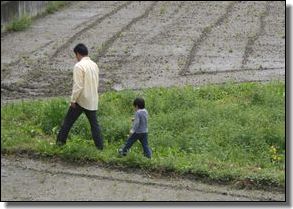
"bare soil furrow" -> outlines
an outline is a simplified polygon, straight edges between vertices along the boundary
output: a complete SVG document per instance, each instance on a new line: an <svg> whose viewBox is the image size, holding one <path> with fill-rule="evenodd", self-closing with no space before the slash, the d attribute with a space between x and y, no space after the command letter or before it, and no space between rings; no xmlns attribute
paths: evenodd
<svg viewBox="0 0 293 209"><path fill-rule="evenodd" d="M259 22L260 22L259 25L260 25L258 30L251 38L250 36L247 42L247 45L246 45L243 57L242 64L241 68L244 68L246 66L248 59L249 55L253 52L253 47L256 41L263 33L265 27L265 23L264 18L269 15L269 6L268 2L266 2L265 11L260 15Z"/></svg>
<svg viewBox="0 0 293 209"><path fill-rule="evenodd" d="M63 43L63 42L67 37L70 38L72 34L74 34L76 29L78 31L82 28L86 26L86 23L91 21L98 13L101 15L109 10L107 7L119 2L105 2L99 1L89 2L83 1L85 2L76 2L72 3L66 8L59 12L45 16L45 17L34 20L31 27L24 31L12 33L7 33L4 37L1 33L1 64L7 64L19 59L19 57L23 56L27 56L43 48L47 43L53 41L56 45L57 49L59 42ZM48 54L52 53L50 51ZM79 18L75 17L79 16Z"/></svg>
<svg viewBox="0 0 293 209"><path fill-rule="evenodd" d="M106 52L108 47L120 36L118 35L122 35L123 31L127 30L136 20L145 13L147 9L153 2L133 2L130 4L123 8L116 13L106 18L98 24L95 25L88 30L81 34L65 48L63 49L62 53L60 53L51 61L53 67L57 70L71 71L73 65L76 61L74 56L72 52L73 47L78 43L84 43L88 46L91 58L97 60L100 53ZM126 25L131 24L128 26Z"/></svg>
<svg viewBox="0 0 293 209"><path fill-rule="evenodd" d="M201 74L202 72L217 71L230 71L236 69L263 69L278 68L282 67L282 61L284 65L284 60L279 59L279 56L270 56L273 47L275 54L282 54L283 49L281 48L282 44L275 36L273 43L268 41L273 39L271 38L267 38L266 33L262 34L258 37L256 35L260 29L260 19L266 9L266 2L240 2L234 6L234 9L229 18L227 18L225 22L218 27L216 27L206 40L202 44L198 50L196 57L189 68L189 73L194 74ZM247 65L243 66L243 58L246 50L252 47L254 48L250 53L246 52L249 56ZM276 12L277 8L281 5L278 2L278 7L271 10ZM267 16L262 18L266 22ZM270 50L264 52L263 48ZM251 47L247 47L248 42ZM266 23L264 28L267 28Z"/></svg>
<svg viewBox="0 0 293 209"><path fill-rule="evenodd" d="M208 35L212 32L213 28L217 27L223 23L224 23L224 19L225 20L229 17L231 12L232 12L234 5L238 2L231 2L227 7L225 13L218 19L217 19L215 23L204 28L199 38L195 40L190 52L188 56L184 66L182 70L181 70L179 74L181 75L185 75L188 71L190 66L194 59L197 51L202 43L207 39Z"/></svg>
<svg viewBox="0 0 293 209"><path fill-rule="evenodd" d="M4 52L2 57L4 61L1 65L1 100L9 100L27 98L59 96L70 95L72 84L72 67L76 62L72 49L76 44L81 42L87 44L91 58L98 62L100 69L100 91L129 89L139 89L160 86L200 85L209 83L238 82L255 80L284 79L285 71L285 25L284 12L285 4L281 2L264 2L252 1L230 2L197 2L178 1L168 2L84 2L72 3L70 7L62 11L41 19L34 23L31 30L2 37L1 52ZM7 51L9 41L11 42L12 52ZM40 35L34 38L33 33ZM26 49L21 50L16 45Z"/></svg>
<svg viewBox="0 0 293 209"><path fill-rule="evenodd" d="M130 71L130 69L124 66L131 63L135 66L135 62L139 61L142 59L148 59L148 57L143 57L140 55L136 55L131 52L136 51L143 50L144 46L140 49L142 43L145 43L145 47L146 46L152 45L157 38L162 32L167 30L170 26L175 24L180 17L185 14L184 7L185 3L183 2L159 2L153 10L148 14L148 18L146 18L138 24L133 25L130 30L126 32L122 32L123 36L117 37L115 45L114 43L99 61L100 67L104 70L105 74L105 81L112 83L115 85L113 81L119 82L120 78L116 76ZM134 73L139 74L141 69L144 69L142 65L140 68L131 72ZM153 24L155 21L158 26L150 28L147 25Z"/></svg>
<svg viewBox="0 0 293 209"><path fill-rule="evenodd" d="M267 2L264 11L266 11L266 15L261 18L262 25L259 29L258 33L260 34L251 47L249 56L246 58L244 68L257 68L261 66L262 68L279 67L283 68L285 72L285 33L284 35L285 21L284 16L280 15L281 13L285 13L285 6L284 2Z"/></svg>
<svg viewBox="0 0 293 209"><path fill-rule="evenodd" d="M99 14L93 17L94 21L93 21L81 30L80 30L69 38L66 42L59 47L57 49L51 57L52 58L56 57L60 51L64 50L64 48L67 48L75 39L81 35L86 31L92 28L93 26L98 24L105 20L107 18L116 13L123 8L131 4L133 2L129 1L125 3L120 5L112 10L112 11L106 14L101 17L100 16ZM80 24L82 25L86 24L84 23ZM99 18L96 18L97 17Z"/></svg>
<svg viewBox="0 0 293 209"><path fill-rule="evenodd" d="M127 2L80 2L78 3L74 3L68 8L56 15L49 15L35 22L31 29L18 33L14 33L10 36L2 36L1 39L5 39L1 45L1 62L1 74L1 86L4 85L4 88L9 85L13 86L14 91L17 91L17 87L22 88L19 84L27 83L29 85L28 81L37 77L36 75L43 77L43 79L39 82L46 82L53 67L51 61L51 54L58 54L60 48L62 49L69 42L68 39L72 41L77 35L88 30L90 26L97 24L104 19L117 12L131 3ZM25 44L26 42L21 43L22 38L19 36L28 37L28 48L23 48L23 52L21 54L17 53L21 46ZM63 25L61 24L56 27L50 23L56 20L62 19L65 24L68 23L64 28L58 28ZM84 9L88 11L72 25L71 20L77 18L70 13L74 13L77 15L81 14ZM6 56L12 52L15 52L14 61L7 62ZM12 48L11 52L7 53L8 45L11 40L17 40L12 44ZM14 95L5 93L4 92L3 99ZM46 28L40 24L41 21L45 22ZM39 37L33 37L32 33L39 34ZM34 39L36 44L30 44L31 39ZM43 45L37 44L38 38ZM70 36L68 35L71 31L75 35ZM26 97L30 95L20 95L19 97L23 96ZM88 8L90 4L92 6L90 10ZM13 47L13 44L17 44L17 47ZM55 30L59 30L57 34ZM59 34L59 38L55 37ZM24 93L20 88L20 92ZM102 15L102 17L97 19L97 18Z"/></svg>
<svg viewBox="0 0 293 209"><path fill-rule="evenodd" d="M99 52L98 54L99 55L93 56L97 58L93 59L97 62L99 61L100 57L103 57L106 53L108 50L116 40L120 37L122 33L128 30L129 30L130 27L135 24L142 19L148 16L150 12L154 7L157 3L157 1L155 1L147 8L143 14L133 19L125 26L119 31L115 34L109 39L105 42L104 41L103 46Z"/></svg>
<svg viewBox="0 0 293 209"><path fill-rule="evenodd" d="M171 31L167 31L172 27L178 27L182 22L181 23L182 17L186 15L186 7L190 6L191 5L186 5L186 2L182 1L178 4L178 7L176 3L175 7L176 7L172 12L167 14L167 17L165 14L161 15L162 8L163 8L168 11L174 9L172 8L166 7L161 6L160 12L155 12L158 14L153 13L154 18L156 18L156 22L160 21L160 26L158 30L152 30L151 32L155 34L150 37L151 38L145 39L143 40L145 44L153 44L157 43L161 36L162 37L167 37L169 32ZM150 36L149 33L148 36ZM172 5L167 5L170 6Z"/></svg>
<svg viewBox="0 0 293 209"><path fill-rule="evenodd" d="M17 66L13 66L18 68L18 79L14 78L16 80L11 79L7 79L2 81L1 83L7 85L5 86L11 85L16 86L16 88L13 88L16 93L19 86L20 91L17 92L22 93L18 97L34 97L39 95L32 91L32 95L28 94L22 94L24 93L19 84L27 83L27 88L29 88L29 84L30 80L34 80L36 82L43 83L49 81L48 85L45 87L38 88L40 95L44 95L43 91L49 88L51 93L47 96L52 96L52 94L62 92L62 95L69 93L71 86L72 67L75 63L74 58L71 54L72 54L73 43L66 41L65 44L66 48L61 47L56 56L49 59L48 57L40 58L36 60L33 60L29 58L23 59ZM106 27L107 22L111 19L113 15L117 15L112 19L116 20L121 14L116 13L123 9L123 13L128 13L130 17L134 17L124 28L122 23L120 24L124 31L137 21L142 18L147 14L149 8L146 8L146 13L137 17L135 15L144 9L146 4L147 5L151 3L136 3L136 7L140 9L135 13L132 14L128 11L134 8L128 6L132 3L128 2L121 5L104 16L91 24L89 24L93 27L86 27L81 31L84 33L77 32L81 35L77 38L79 39L83 37L90 39L88 40L94 39L91 37L97 35L91 31L96 29L94 28L100 28L99 24L102 22L103 26L101 27ZM1 97L9 99L13 94L5 95ZM65 83L59 82L64 80L64 74L68 79ZM122 21L126 21L129 19L127 17ZM72 40L79 41L72 37L71 41ZM68 52L68 53L64 58L64 54ZM91 30L88 34L87 30ZM120 23L118 21L117 25ZM76 37L74 34L73 37ZM69 52L70 56L68 57Z"/></svg>
<svg viewBox="0 0 293 209"><path fill-rule="evenodd" d="M152 12L150 16L139 24L137 24L114 44L106 57L100 60L101 65L107 74L107 82L114 84L114 90L119 85L119 89L123 89L131 83L138 88L142 87L145 80L151 80L155 82L162 77L169 76L170 72L174 77L174 72L178 73L182 61L187 54L191 44L193 36L198 36L203 27L210 24L221 15L221 11L225 11L225 7L229 2L220 3L210 2L192 2L192 5L186 3L182 4L176 2L167 4L160 3ZM208 7L212 7L219 8L216 13L209 13L203 9ZM202 14L209 15L209 18L204 20ZM132 70L132 74L123 75L123 72L128 72ZM164 9L164 15L160 14L163 7ZM139 73L142 69L146 73ZM158 23L154 27L154 22ZM170 16L175 13L175 16ZM137 79L133 79L135 76Z"/></svg>

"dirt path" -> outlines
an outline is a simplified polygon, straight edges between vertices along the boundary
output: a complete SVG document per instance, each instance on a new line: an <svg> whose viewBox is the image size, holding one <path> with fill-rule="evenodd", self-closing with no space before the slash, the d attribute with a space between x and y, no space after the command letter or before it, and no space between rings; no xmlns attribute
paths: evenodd
<svg viewBox="0 0 293 209"><path fill-rule="evenodd" d="M73 47L81 41L89 47L92 59L98 62L101 71L100 91L128 89L138 89L159 86L165 86L200 85L210 83L257 81L268 81L274 79L284 80L285 72L285 2L262 2L258 1L246 2L214 2L183 2L87 2L74 2L66 9L35 21L30 29L20 32L1 35L1 101L24 98L59 96L69 96L72 85L72 67L76 61L72 52Z"/></svg>
<svg viewBox="0 0 293 209"><path fill-rule="evenodd" d="M283 201L285 197L284 193L253 190L236 190L229 186L210 185L191 180L166 177L156 177L142 170L124 171L102 167L98 165L83 165L70 164L55 160L41 160L8 156L1 156L1 201L102 201L204 201Z"/></svg>

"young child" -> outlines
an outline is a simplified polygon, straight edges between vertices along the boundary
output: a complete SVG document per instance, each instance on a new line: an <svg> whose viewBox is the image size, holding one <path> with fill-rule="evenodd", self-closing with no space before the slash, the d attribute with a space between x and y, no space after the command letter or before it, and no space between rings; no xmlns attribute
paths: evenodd
<svg viewBox="0 0 293 209"><path fill-rule="evenodd" d="M148 145L148 132L147 121L148 113L146 109L145 108L145 103L144 99L140 98L136 98L133 103L136 113L135 111L135 116L128 140L127 141L123 147L118 150L119 154L125 157L127 153L136 140L138 139L142 145L145 157L151 158L152 153L151 150Z"/></svg>

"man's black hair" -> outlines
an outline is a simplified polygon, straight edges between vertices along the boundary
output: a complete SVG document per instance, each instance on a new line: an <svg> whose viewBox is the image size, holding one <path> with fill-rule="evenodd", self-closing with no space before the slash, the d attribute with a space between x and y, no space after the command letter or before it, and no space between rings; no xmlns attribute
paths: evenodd
<svg viewBox="0 0 293 209"><path fill-rule="evenodd" d="M87 48L84 44L80 43L81 44L77 44L74 48L74 50L73 50L76 55L78 53L83 56L87 56L88 54L88 49Z"/></svg>
<svg viewBox="0 0 293 209"><path fill-rule="evenodd" d="M133 103L133 106L136 106L140 109L144 109L145 107L145 102L143 98L136 98Z"/></svg>

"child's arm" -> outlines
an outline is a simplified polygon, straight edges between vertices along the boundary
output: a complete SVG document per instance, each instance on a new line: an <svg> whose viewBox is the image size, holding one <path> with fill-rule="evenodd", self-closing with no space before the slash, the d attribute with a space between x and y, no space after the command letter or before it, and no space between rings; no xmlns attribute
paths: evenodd
<svg viewBox="0 0 293 209"><path fill-rule="evenodd" d="M137 129L139 126L139 121L140 123L138 112L137 114L136 112L135 117L132 127L130 131L131 134L135 133Z"/></svg>

